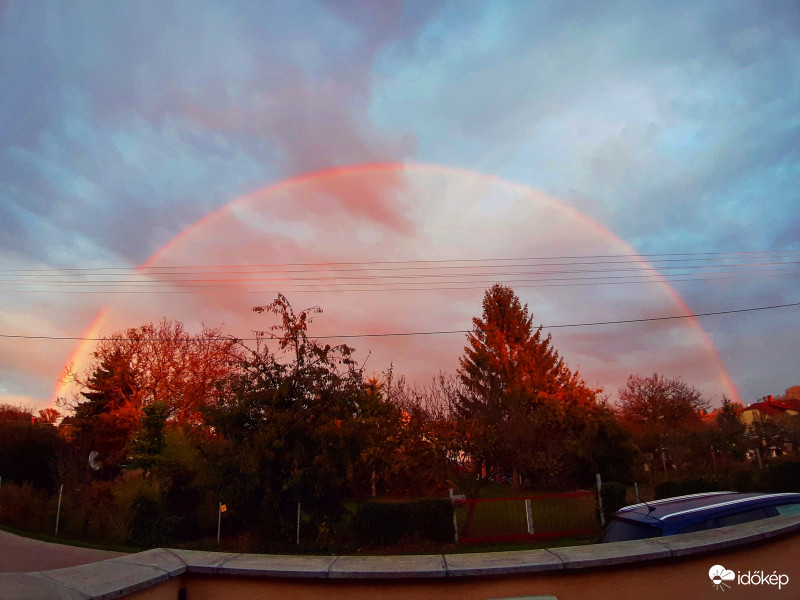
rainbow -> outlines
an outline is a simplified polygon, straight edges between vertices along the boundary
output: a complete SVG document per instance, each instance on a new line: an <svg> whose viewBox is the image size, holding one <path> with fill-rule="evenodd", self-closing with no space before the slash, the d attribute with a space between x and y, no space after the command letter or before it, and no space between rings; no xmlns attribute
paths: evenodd
<svg viewBox="0 0 800 600"><path fill-rule="evenodd" d="M383 173L400 175L410 172L431 172L478 179L489 185L501 185L522 195L534 195L541 199L534 189L522 184L506 180L494 175L480 173L461 168L423 163L369 163L328 168L306 173L277 182L235 199L203 217L185 229L162 246L137 268L140 273L155 265L161 257L192 233L211 224L217 219L257 198L287 191L312 181L322 181L348 175L363 173ZM723 388L733 401L740 401L738 392L715 346L687 304L669 283L645 258L640 255L627 243L607 228L571 206L547 196L545 200L552 203L559 210L599 233L633 257L635 264L650 273L669 295L690 323L695 328L719 372ZM107 306L97 315L81 337L86 338L98 338L108 312ZM93 342L81 341L70 355L67 364L76 363L91 352ZM53 400L67 393L70 383L59 379L53 393Z"/></svg>

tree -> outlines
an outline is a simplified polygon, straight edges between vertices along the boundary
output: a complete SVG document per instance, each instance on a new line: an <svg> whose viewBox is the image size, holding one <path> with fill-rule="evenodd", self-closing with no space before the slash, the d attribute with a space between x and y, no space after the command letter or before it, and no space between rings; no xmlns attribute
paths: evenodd
<svg viewBox="0 0 800 600"><path fill-rule="evenodd" d="M619 412L623 419L637 429L659 435L664 435L680 427L695 426L701 422L701 412L708 409L709 403L704 399L699 391L682 381L680 377L669 379L656 373L650 376L630 375L625 386L619 390Z"/></svg>
<svg viewBox="0 0 800 600"><path fill-rule="evenodd" d="M51 407L39 410L39 415L38 420L44 423L48 424L55 425L61 417L61 413L57 410Z"/></svg>
<svg viewBox="0 0 800 600"><path fill-rule="evenodd" d="M690 438L696 437L696 433L704 428L701 412L708 409L709 403L704 399L699 391L682 381L680 377L670 379L656 373L650 376L630 375L624 387L619 390L619 403L617 409L621 418L631 429L640 449L655 455L666 452L676 456L684 449L689 447ZM664 462L667 456L662 456Z"/></svg>
<svg viewBox="0 0 800 600"><path fill-rule="evenodd" d="M352 357L353 349L345 345L330 347L308 337L308 326L320 309L315 307L295 313L285 296L280 295L271 305L255 308L255 312L275 314L281 323L259 333L257 346L242 361L238 375L230 380L230 388L218 404L208 411L210 422L220 437L218 461L225 477L220 482L226 497L234 498L241 511L229 516L236 525L237 515L274 515L264 523L264 534L273 539L288 538L294 530L294 516L298 502L317 523L342 511L341 500L346 493L369 494L375 446L387 442L382 426L393 418L393 409L374 386L368 385ZM242 528L252 525L248 518L237 522ZM268 346L269 339L278 343L274 353Z"/></svg>
<svg viewBox="0 0 800 600"><path fill-rule="evenodd" d="M484 296L482 318L473 318L473 331L467 335L469 345L465 347L458 372L463 386L454 406L464 434L466 451L475 463L478 477L489 476L500 471L512 471L514 484L519 483L518 472L533 477L554 477L563 469L565 453L565 434L578 425L575 419L583 419L580 408L594 406L598 390L587 387L577 374L570 371L552 344L551 336L543 337L541 328L534 330L527 305L523 306L512 289L496 283Z"/></svg>
<svg viewBox="0 0 800 600"><path fill-rule="evenodd" d="M746 444L746 426L739 417L739 412L743 408L741 404L734 402L725 395L715 417L715 430L713 438L714 451L730 453L735 459L741 459L745 456Z"/></svg>
<svg viewBox="0 0 800 600"><path fill-rule="evenodd" d="M188 334L180 322L164 320L156 325L150 323L115 333L99 342L93 354L94 359L85 376L72 371L71 376L82 388L79 396L71 404L65 403L75 414L64 422L73 428L77 447L86 455L92 449L104 454L106 464L122 463L131 434L138 430L147 407L158 404L164 405L168 422L189 426L203 425L203 410L224 387L223 381L233 373L240 358L236 340L222 335L218 329L203 328L199 334Z"/></svg>
<svg viewBox="0 0 800 600"><path fill-rule="evenodd" d="M61 443L57 430L53 425L35 421L33 409L4 403L0 403L0 473L5 481L19 483L29 482L36 488L52 490L55 486L58 456Z"/></svg>

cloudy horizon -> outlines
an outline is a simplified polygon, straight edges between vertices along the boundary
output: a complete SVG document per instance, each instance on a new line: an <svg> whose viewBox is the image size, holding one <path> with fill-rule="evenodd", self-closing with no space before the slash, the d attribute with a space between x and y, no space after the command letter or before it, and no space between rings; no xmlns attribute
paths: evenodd
<svg viewBox="0 0 800 600"><path fill-rule="evenodd" d="M284 265L291 263L446 261L473 259L488 269L476 282L511 281L536 318L545 325L643 319L800 303L800 184L800 5L738 2L620 3L318 2L252 4L71 2L54 4L12 1L0 4L0 331L0 340L0 401L49 406L63 367L78 352L78 343L29 337L83 337L102 310L107 312L100 334L165 318L228 328L238 336L258 327L248 309L283 290L296 308L319 303L325 311L315 323L318 335L465 330L480 310L481 285L439 290L427 279L420 290L300 293L295 283L225 282L222 288L175 295L176 280L149 283L163 293L55 284L63 274L144 273L142 266ZM661 322L551 330L556 345L571 366L612 395L630 373L678 375L718 403L723 393L747 403L797 384L797 305L782 308ZM423 383L432 371L455 369L464 335L353 340L371 370L381 371L389 362ZM547 269L562 277L577 267L520 265L526 276L506 276L497 263L507 258L626 255L633 265L596 265L564 282L527 287ZM575 277L647 277L647 283L600 281L578 282ZM452 268L436 274L454 281Z"/></svg>

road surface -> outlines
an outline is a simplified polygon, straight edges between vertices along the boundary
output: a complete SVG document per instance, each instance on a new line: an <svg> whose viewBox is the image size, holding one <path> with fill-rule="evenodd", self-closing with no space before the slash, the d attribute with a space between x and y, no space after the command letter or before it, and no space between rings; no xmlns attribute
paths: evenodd
<svg viewBox="0 0 800 600"><path fill-rule="evenodd" d="M91 549L46 542L23 537L0 530L0 572L24 572L48 570L96 562L123 555L124 553Z"/></svg>

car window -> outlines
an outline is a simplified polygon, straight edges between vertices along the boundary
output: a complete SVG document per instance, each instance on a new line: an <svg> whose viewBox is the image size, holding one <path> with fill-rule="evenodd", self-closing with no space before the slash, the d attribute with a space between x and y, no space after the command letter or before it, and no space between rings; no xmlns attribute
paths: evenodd
<svg viewBox="0 0 800 600"><path fill-rule="evenodd" d="M601 542L611 542L643 539L655 537L662 535L662 530L656 527L622 520L614 519L610 523L600 539Z"/></svg>
<svg viewBox="0 0 800 600"><path fill-rule="evenodd" d="M706 529L706 523L704 520L703 522L697 523L693 525L688 526L678 530L678 533L689 533L698 531L702 531Z"/></svg>
<svg viewBox="0 0 800 600"><path fill-rule="evenodd" d="M777 510L779 515L800 515L800 503L792 503L788 504L778 505L775 507Z"/></svg>
<svg viewBox="0 0 800 600"><path fill-rule="evenodd" d="M745 523L761 519L767 518L767 515L763 508L756 508L716 518L716 526L721 527Z"/></svg>

